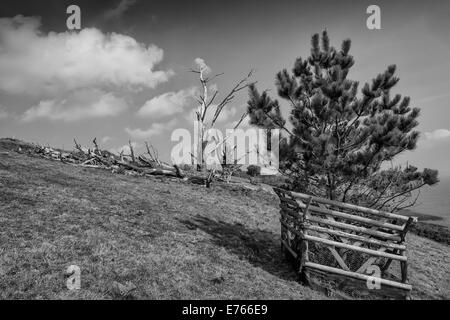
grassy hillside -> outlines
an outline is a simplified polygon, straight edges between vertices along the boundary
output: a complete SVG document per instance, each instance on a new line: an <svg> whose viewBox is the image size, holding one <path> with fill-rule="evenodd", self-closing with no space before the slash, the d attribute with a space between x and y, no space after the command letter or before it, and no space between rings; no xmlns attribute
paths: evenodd
<svg viewBox="0 0 450 320"><path fill-rule="evenodd" d="M278 200L273 194L247 190L234 186L216 184L210 189L165 177L145 178L121 175L98 169L78 167L16 153L17 145L7 140L0 141L0 298L17 299L58 299L62 298L77 299L141 298L152 299L238 299L322 299L327 297L296 282L295 272L280 256ZM408 238L410 262L410 278L414 289L413 298L450 298L450 251L447 245L413 235ZM71 263L81 267L81 291L71 291L66 288L64 272ZM122 290L124 285L134 289L128 292Z"/></svg>

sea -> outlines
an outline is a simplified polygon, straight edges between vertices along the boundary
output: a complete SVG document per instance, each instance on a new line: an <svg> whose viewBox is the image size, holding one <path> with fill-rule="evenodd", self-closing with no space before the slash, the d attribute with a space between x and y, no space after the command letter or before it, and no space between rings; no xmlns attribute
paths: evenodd
<svg viewBox="0 0 450 320"><path fill-rule="evenodd" d="M445 178L440 178L440 182L434 186L427 186L422 188L420 195L415 206L410 208L409 210L415 212L425 215L429 215L436 216L443 219L441 220L431 220L427 222L446 226L450 228L450 176Z"/></svg>

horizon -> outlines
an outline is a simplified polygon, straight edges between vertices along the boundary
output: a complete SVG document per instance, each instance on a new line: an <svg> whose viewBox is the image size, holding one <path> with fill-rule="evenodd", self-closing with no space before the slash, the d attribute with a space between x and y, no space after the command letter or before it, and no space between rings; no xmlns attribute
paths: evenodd
<svg viewBox="0 0 450 320"><path fill-rule="evenodd" d="M131 0L116 1L42 1L32 4L26 1L4 1L0 8L0 69L0 137L10 137L66 149L73 149L73 138L86 147L96 136L102 148L117 151L133 140L138 151L143 151L145 140L154 145L163 160L169 160L171 149L177 144L169 139L171 134L177 127L192 130L195 101L191 96L198 86L198 80L188 69L195 67L195 59L202 59L214 74L225 72L214 81L221 93L226 92L251 69L255 69L254 80L260 90L269 89L272 98L277 98L274 82L276 72L284 68L291 69L296 58L308 55L311 35L327 29L333 46L338 47L346 37L352 40L351 52L356 62L348 77L365 84L392 64L396 64L400 81L394 92L411 98L411 106L421 108L418 130L422 133L416 151L403 153L394 161L394 165L408 163L417 167L437 169L441 178L450 178L450 172L446 160L450 155L450 111L446 104L450 82L445 76L450 69L450 44L448 38L450 2L426 4L417 1L377 2L381 9L382 30L368 30L365 24L368 1L353 2L309 1L284 2L285 6L272 3L262 5L255 1L238 2L198 1L191 3L153 3ZM220 119L219 128L231 128L246 109L247 92L239 93ZM68 4L77 4L81 9L81 31L67 31ZM101 43L100 55L89 54L90 44ZM87 69L74 72L67 61ZM289 107L281 103L283 115L288 115ZM60 46L68 43L74 46L69 51ZM53 70L52 63L65 68ZM47 65L43 69L37 63Z"/></svg>

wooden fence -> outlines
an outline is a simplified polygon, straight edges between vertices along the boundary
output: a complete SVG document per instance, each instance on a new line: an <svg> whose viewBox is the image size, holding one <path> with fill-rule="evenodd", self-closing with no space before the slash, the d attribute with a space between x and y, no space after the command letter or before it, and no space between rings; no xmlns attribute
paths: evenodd
<svg viewBox="0 0 450 320"><path fill-rule="evenodd" d="M408 282L407 273L407 262L405 236L409 228L418 219L368 208L274 188L281 201L280 206L281 237L282 249L295 260L299 269L299 274L303 282L338 292L346 297L361 298L366 296L388 298L408 298L412 287Z"/></svg>

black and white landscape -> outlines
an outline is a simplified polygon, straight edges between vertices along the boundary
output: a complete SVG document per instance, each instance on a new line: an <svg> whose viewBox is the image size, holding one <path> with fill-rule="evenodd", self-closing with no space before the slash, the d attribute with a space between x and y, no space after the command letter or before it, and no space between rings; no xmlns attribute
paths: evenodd
<svg viewBox="0 0 450 320"><path fill-rule="evenodd" d="M450 167L450 108L450 42L449 1L262 1L174 1L114 0L108 1L4 0L0 5L0 299L14 300L105 299L223 300L428 299L450 299ZM217 314L228 311L186 304L179 314ZM267 314L267 305L252 304L229 312Z"/></svg>

